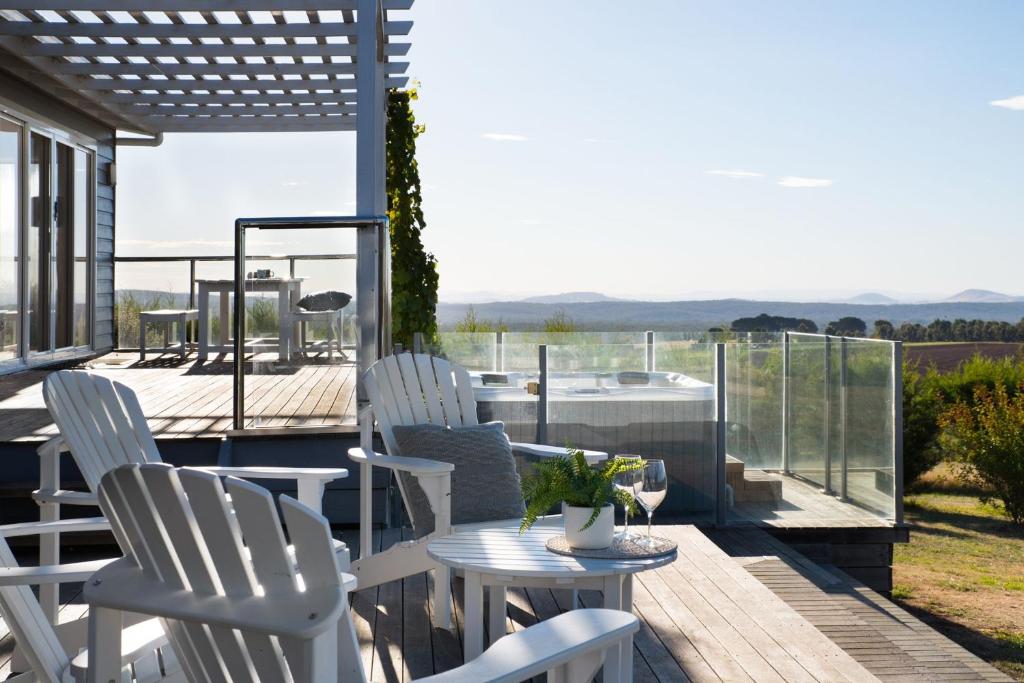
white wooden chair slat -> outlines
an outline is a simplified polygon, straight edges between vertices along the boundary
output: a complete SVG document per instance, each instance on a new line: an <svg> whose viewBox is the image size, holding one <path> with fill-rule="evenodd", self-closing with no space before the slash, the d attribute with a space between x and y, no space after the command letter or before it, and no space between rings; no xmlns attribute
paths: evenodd
<svg viewBox="0 0 1024 683"><path fill-rule="evenodd" d="M432 361L434 366L437 383L442 399L447 425L451 427L463 427L462 411L455 388L450 364L443 359L433 358ZM406 422L402 424L412 424Z"/></svg>
<svg viewBox="0 0 1024 683"><path fill-rule="evenodd" d="M397 356L399 373L401 378L412 414L412 418L416 424L424 424L429 422L424 396L425 390L421 385L412 354L401 354Z"/></svg>
<svg viewBox="0 0 1024 683"><path fill-rule="evenodd" d="M381 381L382 385L385 381L390 387L394 402L394 406L400 420L399 424L414 424L412 411L399 366L395 356L387 356L378 362L382 365L384 377Z"/></svg>
<svg viewBox="0 0 1024 683"><path fill-rule="evenodd" d="M196 518L202 521L199 530L221 579L221 586L225 595L243 598L258 595L258 585L251 563L244 550L241 533L236 518L231 512L219 478L215 475L200 470L182 470L178 475ZM272 637L254 633L243 633L242 636L256 670L261 673L261 678L269 683L284 683L287 679L287 672L282 666L280 647Z"/></svg>
<svg viewBox="0 0 1024 683"><path fill-rule="evenodd" d="M116 382L111 382L127 415L138 444L145 457L139 462L159 462L161 458L159 451L141 407L135 391L126 385Z"/></svg>
<svg viewBox="0 0 1024 683"><path fill-rule="evenodd" d="M238 514L238 521L244 542L249 548L257 580L267 595L295 592L297 586L294 568L287 552L287 544L273 505L273 500L269 491L249 482L230 478L225 481L226 490L231 497L232 505Z"/></svg>
<svg viewBox="0 0 1024 683"><path fill-rule="evenodd" d="M69 372L68 383L73 384L78 391L81 399L76 405L76 409L83 413L83 420L87 428L98 434L96 441L100 447L93 456L101 464L100 471L108 471L119 460L126 462L137 462L132 456L123 449L123 437L118 435L116 426L109 413L109 407L104 404L96 387L97 383L84 381L84 377ZM90 482L94 486L99 482Z"/></svg>
<svg viewBox="0 0 1024 683"><path fill-rule="evenodd" d="M101 435L96 431L88 427L85 419L85 411L79 408L76 403L84 400L77 388L68 382L65 375L59 372L51 374L44 383L44 396L51 415L59 426L66 425L64 439L70 450L85 453L79 468L87 484L94 485L102 475L102 457L95 454L104 452L104 445Z"/></svg>
<svg viewBox="0 0 1024 683"><path fill-rule="evenodd" d="M393 401L385 400L384 389L375 374L365 373L363 381L364 387L372 406L372 413L379 426L381 437L385 444L385 450L396 453L397 449L390 427L397 417L397 413L392 414L388 412Z"/></svg>
<svg viewBox="0 0 1024 683"><path fill-rule="evenodd" d="M433 365L430 357L424 354L414 354L413 357L420 384L423 390L428 414L428 421L433 424L445 426L445 418Z"/></svg>
<svg viewBox="0 0 1024 683"><path fill-rule="evenodd" d="M134 548L125 548L126 558L107 565L84 587L93 620L100 614L122 611L159 616L165 623L178 660L189 681L278 681L249 664L258 660L250 647L245 662L226 656L207 635L218 630L260 634L280 641L282 647L275 654L289 683L367 683L360 664L350 669L339 653L343 633L353 633L344 575L338 574L325 518L288 497L282 497L282 511L293 539L299 573L308 584L303 587L291 580L280 583L278 594L252 597L242 595L251 585L239 590L224 588L232 594L212 596L157 579L140 567ZM606 610L577 610L502 638L492 649L467 665L424 679L420 683L476 683L480 681L510 683L548 672L555 680L576 683L590 680L611 648L630 648L639 623L631 613ZM193 482L181 485L178 472L169 466L125 465L104 476L100 487L105 503L112 506L111 520L136 518L126 506L141 506L155 519L140 526L159 526L166 533L154 542L179 547L188 542L208 545L193 554L211 559L213 570L225 584L238 571L220 572L220 555L213 552L204 536L178 522L164 522L167 514L195 520L200 518L191 498L175 492L202 489ZM284 530L270 494L258 495L253 485L229 479L222 484L232 498L221 505L204 505L203 523L207 514L229 518L233 513L249 547L247 556L252 564L273 542L279 545L276 556L286 555ZM104 641L95 623L91 625L90 680L114 678L118 672L117 643ZM171 490L176 501L171 506L155 503L167 497L153 492L153 486ZM258 547L251 543L251 534L266 536ZM605 680L629 683L629 674L623 679L613 675ZM290 573L292 565L285 561L281 567ZM146 476L138 476L139 469L146 469ZM184 533L184 542L174 538ZM249 647L248 637L240 642Z"/></svg>
<svg viewBox="0 0 1024 683"><path fill-rule="evenodd" d="M469 374L462 366L452 364L452 371L455 381L458 400L463 424L469 426L478 424L477 410L476 403Z"/></svg>
<svg viewBox="0 0 1024 683"><path fill-rule="evenodd" d="M95 390L100 398L114 429L112 436L116 438L121 447L120 458L113 458L105 464L111 468L120 463L114 460L121 460L129 462L144 463L146 459L136 427L131 422L123 404L121 395L115 388L113 382L85 382L85 375L75 375L82 385L86 384ZM137 404L137 399L132 392L131 399ZM150 432L147 425L144 433Z"/></svg>
<svg viewBox="0 0 1024 683"><path fill-rule="evenodd" d="M295 553L296 563L300 570L306 590L321 588L337 584L337 577L341 572L332 549L332 539L326 519L312 517L306 508L287 495L280 498L281 511L284 517Z"/></svg>

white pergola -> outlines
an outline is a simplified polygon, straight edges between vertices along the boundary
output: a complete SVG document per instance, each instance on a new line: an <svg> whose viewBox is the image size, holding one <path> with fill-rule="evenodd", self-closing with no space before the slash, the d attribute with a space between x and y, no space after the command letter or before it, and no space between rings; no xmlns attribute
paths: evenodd
<svg viewBox="0 0 1024 683"><path fill-rule="evenodd" d="M397 59L407 54L411 44L392 40L408 34L413 23L392 16L410 8L413 0L5 0L0 0L0 67L26 78L76 107L115 124L119 129L138 133L354 130L366 94L375 99L384 88L405 86L408 63Z"/></svg>

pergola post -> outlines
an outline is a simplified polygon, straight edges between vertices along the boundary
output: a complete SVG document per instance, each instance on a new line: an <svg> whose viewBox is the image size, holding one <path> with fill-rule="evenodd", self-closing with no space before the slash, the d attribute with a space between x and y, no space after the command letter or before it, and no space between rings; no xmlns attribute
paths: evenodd
<svg viewBox="0 0 1024 683"><path fill-rule="evenodd" d="M356 73L358 94L356 119L357 135L356 154L357 158L356 189L357 214L362 217L381 216L386 213L386 186L385 145L386 141L385 76L383 53L382 14L379 0L358 0L357 27ZM357 279L358 287L357 308L360 331L360 375L378 358L387 352L390 345L389 284L385 280L390 259L388 235L379 233L382 228L360 228L357 240ZM360 383L359 398L364 399Z"/></svg>

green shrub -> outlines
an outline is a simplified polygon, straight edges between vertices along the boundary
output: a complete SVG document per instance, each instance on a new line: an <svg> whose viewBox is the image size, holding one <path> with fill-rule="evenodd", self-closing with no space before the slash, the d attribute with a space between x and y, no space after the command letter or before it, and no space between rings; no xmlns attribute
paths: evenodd
<svg viewBox="0 0 1024 683"><path fill-rule="evenodd" d="M972 407L978 387L982 387L991 392L998 386L1005 387L1009 396L1015 395L1024 382L1024 365L1012 358L993 359L975 355L952 372L940 373L932 366L922 372L918 365L905 361L903 370L904 464L904 482L907 487L942 459L950 456L939 441L939 419L950 407L960 403Z"/></svg>
<svg viewBox="0 0 1024 683"><path fill-rule="evenodd" d="M981 384L974 389L972 404L958 402L941 416L939 422L941 429L940 444L957 464L960 476L969 484L977 485L987 492L980 497L986 504L999 498L1007 515L1018 525L1024 525L1024 393L1018 391L1012 396L1005 385L999 384L993 390Z"/></svg>

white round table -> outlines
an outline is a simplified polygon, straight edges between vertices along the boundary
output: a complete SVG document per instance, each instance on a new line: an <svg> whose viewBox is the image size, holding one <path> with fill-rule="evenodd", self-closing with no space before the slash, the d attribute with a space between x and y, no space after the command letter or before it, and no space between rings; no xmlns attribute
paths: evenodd
<svg viewBox="0 0 1024 683"><path fill-rule="evenodd" d="M506 633L506 609L496 607L506 605L506 589L510 586L603 590L605 608L632 611L632 574L670 564L676 557L676 552L653 558L629 560L580 558L553 553L546 548L547 538L563 534L561 527L536 527L521 535L517 529L507 527L459 532L430 542L427 547L428 556L440 563L465 573L464 628L464 655L466 663L483 653L483 588L487 586L490 605L489 633L491 644ZM621 665L631 661L631 652L620 655ZM606 662L606 666L620 666L619 663Z"/></svg>

